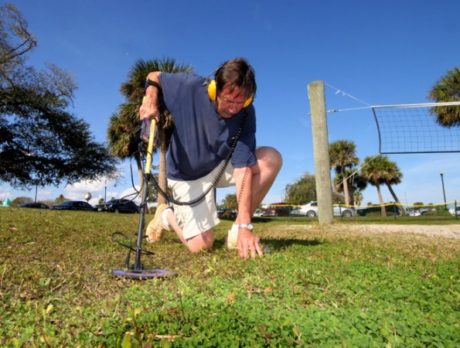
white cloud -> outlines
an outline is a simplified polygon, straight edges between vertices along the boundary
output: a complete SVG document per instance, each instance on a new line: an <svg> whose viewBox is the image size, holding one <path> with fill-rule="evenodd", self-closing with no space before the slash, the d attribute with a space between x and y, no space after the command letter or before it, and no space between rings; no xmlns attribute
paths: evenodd
<svg viewBox="0 0 460 348"><path fill-rule="evenodd" d="M104 189L104 182L86 181L82 181L71 185L67 185L64 189L64 196L72 200L84 200L86 193L91 193L91 195L99 193L100 191Z"/></svg>
<svg viewBox="0 0 460 348"><path fill-rule="evenodd" d="M131 186L120 193L118 197L115 198L124 198L134 200L138 205L141 201L141 194L140 194L136 196L135 191ZM140 189L140 186L136 185L135 187L137 191L138 190Z"/></svg>
<svg viewBox="0 0 460 348"><path fill-rule="evenodd" d="M116 186L116 179L102 178L98 180L85 180L69 185L65 186L63 193L65 197L71 200L85 200L87 193L91 194L91 198L89 201L89 203L94 205L98 203L101 198L104 199L104 195L106 195L108 201L112 197L118 198L118 193L115 191L106 191L109 186Z"/></svg>
<svg viewBox="0 0 460 348"><path fill-rule="evenodd" d="M8 198L12 199L12 194L9 192L0 187L0 200L4 200L4 199Z"/></svg>
<svg viewBox="0 0 460 348"><path fill-rule="evenodd" d="M37 192L37 201L48 200L53 200L56 198L53 191L47 188L42 188L38 187Z"/></svg>

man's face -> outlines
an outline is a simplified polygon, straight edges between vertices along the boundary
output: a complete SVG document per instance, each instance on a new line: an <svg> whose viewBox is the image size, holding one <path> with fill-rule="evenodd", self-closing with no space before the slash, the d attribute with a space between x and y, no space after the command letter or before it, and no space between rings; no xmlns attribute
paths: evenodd
<svg viewBox="0 0 460 348"><path fill-rule="evenodd" d="M223 89L219 94L216 101L218 113L224 118L230 118L234 116L239 113L242 109L245 102L249 96L248 96L246 91L237 86L233 87L227 84L226 84Z"/></svg>

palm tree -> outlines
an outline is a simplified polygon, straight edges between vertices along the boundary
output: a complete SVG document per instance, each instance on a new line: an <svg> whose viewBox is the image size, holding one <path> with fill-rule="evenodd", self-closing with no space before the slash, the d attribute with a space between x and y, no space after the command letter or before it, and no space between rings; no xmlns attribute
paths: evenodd
<svg viewBox="0 0 460 348"><path fill-rule="evenodd" d="M460 68L455 68L447 72L445 76L441 78L431 90L429 94L429 98L438 102L460 101ZM431 113L436 117L436 121L441 125L447 127L460 126L460 106L438 106L431 109Z"/></svg>
<svg viewBox="0 0 460 348"><path fill-rule="evenodd" d="M118 112L111 117L108 132L109 147L112 154L122 159L131 158L135 159L141 185L143 184L143 176L141 159L139 151L139 146L144 147L144 152L146 145L140 142L140 127L138 111L145 93L145 82L147 74L153 71L158 71L174 73L177 72L192 72L191 66L177 64L174 59L168 58L164 59L155 59L146 61L142 60L138 60L128 74L128 80L122 84L120 90L127 100L126 102L120 105ZM162 189L166 190L166 153L168 144L167 140L169 135L166 133L172 129L172 117L166 110L162 110L158 127L159 131L160 156L159 163L160 168L158 181ZM165 198L158 194L158 202L165 202Z"/></svg>
<svg viewBox="0 0 460 348"><path fill-rule="evenodd" d="M383 181L384 175L384 171L381 169L385 166L382 162L382 155L376 156L371 156L364 158L363 165L361 169L361 175L365 177L371 185L375 186L377 190L378 198L380 203L381 209L381 215L386 217L386 211L384 205L384 201L381 193L380 186Z"/></svg>
<svg viewBox="0 0 460 348"><path fill-rule="evenodd" d="M352 169L347 168L342 174L336 174L334 181L334 186L335 190L339 193L343 193L343 189L345 185L342 184L345 178L347 181L347 186L349 189L350 205L357 205L355 198L356 194L364 190L367 186L367 179L361 175L360 175L359 171L355 168L350 168Z"/></svg>
<svg viewBox="0 0 460 348"><path fill-rule="evenodd" d="M224 199L223 206L227 209L236 209L238 208L238 204L237 199L235 194L227 194Z"/></svg>
<svg viewBox="0 0 460 348"><path fill-rule="evenodd" d="M400 209L400 213L401 215L405 215L405 209L401 203L400 202L396 194L393 189L392 185L396 185L400 183L403 176L403 175L396 163L386 158L387 162L386 165L386 169L387 175L385 179L385 183L392 196L399 207Z"/></svg>
<svg viewBox="0 0 460 348"><path fill-rule="evenodd" d="M138 113L138 104L129 102L120 105L118 112L111 116L108 131L109 149L111 153L121 159L134 158L137 166L139 177L142 184L143 177L141 159L139 148L140 131Z"/></svg>
<svg viewBox="0 0 460 348"><path fill-rule="evenodd" d="M385 184L388 188L395 201L400 208L402 214L404 214L404 209L400 203L391 185L401 183L402 174L396 164L396 163L390 160L387 156L381 155L366 157L361 169L361 173L368 181L372 185L376 187L379 201L381 206L381 212L382 216L386 216L386 212L383 199L380 188L381 184Z"/></svg>
<svg viewBox="0 0 460 348"><path fill-rule="evenodd" d="M356 155L356 145L351 141L339 140L334 142L329 145L330 166L335 169L336 174L342 178L342 184L345 201L346 206L350 205L350 196L349 192L348 179L346 175L344 175L347 169L350 169L356 166L360 162Z"/></svg>
<svg viewBox="0 0 460 348"><path fill-rule="evenodd" d="M362 191L355 191L353 195L353 198L355 207L359 207L361 205L363 198L363 196Z"/></svg>

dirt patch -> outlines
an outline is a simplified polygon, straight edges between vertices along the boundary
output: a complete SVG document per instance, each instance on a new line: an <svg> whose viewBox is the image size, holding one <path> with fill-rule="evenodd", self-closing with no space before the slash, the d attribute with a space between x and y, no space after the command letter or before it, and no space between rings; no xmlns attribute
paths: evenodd
<svg viewBox="0 0 460 348"><path fill-rule="evenodd" d="M363 233L410 233L421 234L426 235L432 237L438 237L460 239L460 225L399 225L395 224L385 225L376 224L364 225L357 225L349 224L351 225L346 225L346 228L352 231ZM343 224L342 227L345 227Z"/></svg>
<svg viewBox="0 0 460 348"><path fill-rule="evenodd" d="M450 225L422 225L410 224L406 225L392 224L365 224L361 225L357 224L334 224L327 227L328 231L340 232L341 231L353 232L361 234L390 233L409 233L420 234L432 237L436 237L456 239L460 239L460 224ZM323 229L317 225L290 225L285 228L288 229L303 229L312 231Z"/></svg>

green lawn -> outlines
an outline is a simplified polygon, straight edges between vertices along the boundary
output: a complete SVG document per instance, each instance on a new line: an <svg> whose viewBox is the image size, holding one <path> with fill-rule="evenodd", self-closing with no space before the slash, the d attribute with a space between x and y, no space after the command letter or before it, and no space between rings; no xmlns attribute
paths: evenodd
<svg viewBox="0 0 460 348"><path fill-rule="evenodd" d="M217 230L215 250L195 255L189 254L174 236L170 235L149 249L155 252L154 256L143 256L146 268L160 267L176 271L178 276L164 280L135 281L111 277L111 268L122 266L127 252L111 241L112 232L120 231L135 238L138 216L100 213L46 211L10 208L0 210L0 346L37 347L136 347L165 346L191 347L262 346L421 347L460 347L460 240L428 237L410 234L389 234L361 235L347 232L345 223L339 233L320 229L316 222L305 219L289 219L259 220L254 226L271 252L261 259L244 261L239 259L234 251L227 251L222 243L230 222L223 222ZM404 219L390 219L379 222L404 223ZM365 221L354 219L346 223L357 223Z"/></svg>

